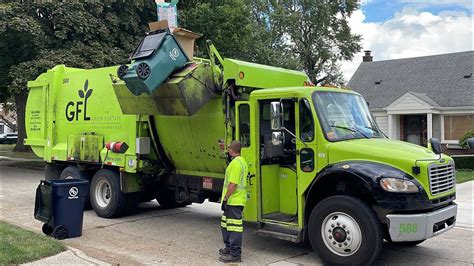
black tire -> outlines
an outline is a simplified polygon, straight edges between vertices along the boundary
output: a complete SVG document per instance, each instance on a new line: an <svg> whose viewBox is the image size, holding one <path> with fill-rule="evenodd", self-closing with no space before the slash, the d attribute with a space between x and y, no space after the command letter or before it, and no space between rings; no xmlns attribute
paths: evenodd
<svg viewBox="0 0 474 266"><path fill-rule="evenodd" d="M142 79L146 79L150 76L151 72L151 69L149 65L145 63L141 63L137 66L136 71L137 75Z"/></svg>
<svg viewBox="0 0 474 266"><path fill-rule="evenodd" d="M189 204L185 202L181 202L177 201L175 195L176 195L175 191L170 190L166 189L161 189L156 199L162 208L167 209L171 209L180 207L184 207Z"/></svg>
<svg viewBox="0 0 474 266"><path fill-rule="evenodd" d="M124 79L123 78L127 73L129 69L130 68L126 65L120 65L117 71L117 75L120 79Z"/></svg>
<svg viewBox="0 0 474 266"><path fill-rule="evenodd" d="M93 176L90 188L90 198L92 207L99 217L108 218L119 217L124 215L127 210L127 199L126 194L121 191L119 175L115 172L107 169L101 169Z"/></svg>
<svg viewBox="0 0 474 266"><path fill-rule="evenodd" d="M55 227L52 233L52 236L57 239L60 240L67 238L69 233L68 227L64 225L59 225Z"/></svg>
<svg viewBox="0 0 474 266"><path fill-rule="evenodd" d="M67 166L62 172L59 178L60 179L77 179L86 180L90 181L90 179L85 173L74 166ZM87 210L93 209L90 200L90 196L89 194L84 197L84 209Z"/></svg>
<svg viewBox="0 0 474 266"><path fill-rule="evenodd" d="M61 174L64 169L64 167L57 164L53 162L54 163L47 163L46 161L45 166L45 178L46 180L57 179L61 176Z"/></svg>
<svg viewBox="0 0 474 266"><path fill-rule="evenodd" d="M348 196L332 196L321 201L313 210L310 217L308 227L308 235L312 246L322 260L331 265L341 265L345 264L358 265L370 265L376 260L380 253L383 246L383 234L381 226L374 211L368 207L365 203L356 198ZM322 230L326 234L322 237Z"/></svg>
<svg viewBox="0 0 474 266"><path fill-rule="evenodd" d="M51 235L53 232L53 228L46 223L44 224L43 224L42 228L42 232L46 235Z"/></svg>

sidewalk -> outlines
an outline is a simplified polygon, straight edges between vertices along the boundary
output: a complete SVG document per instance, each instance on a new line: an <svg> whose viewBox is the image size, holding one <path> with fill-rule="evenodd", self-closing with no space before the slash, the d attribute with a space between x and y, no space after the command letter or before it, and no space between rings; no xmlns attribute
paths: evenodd
<svg viewBox="0 0 474 266"><path fill-rule="evenodd" d="M50 265L66 265L64 264L71 265L111 265L101 261L88 256L80 250L72 248L73 247L68 247L68 250L53 256L29 263L23 265L29 266Z"/></svg>
<svg viewBox="0 0 474 266"><path fill-rule="evenodd" d="M456 224L456 227L471 229L474 229L474 181L471 181L456 185L456 199L455 201L458 205Z"/></svg>

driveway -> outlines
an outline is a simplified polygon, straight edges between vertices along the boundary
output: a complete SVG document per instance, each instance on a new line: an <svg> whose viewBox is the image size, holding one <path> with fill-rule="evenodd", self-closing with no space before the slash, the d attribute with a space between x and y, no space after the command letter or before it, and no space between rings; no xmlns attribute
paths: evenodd
<svg viewBox="0 0 474 266"><path fill-rule="evenodd" d="M93 211L86 211L84 215L83 237L63 240L66 245L82 251L89 256L111 264L197 264L201 265L218 264L217 250L222 246L220 231L220 206L214 203L194 204L188 207L169 210L161 209L156 201L140 204L136 213L130 216L116 219L99 218ZM425 242L415 248L400 248L385 244L377 264L470 265L474 264L473 243L473 195L474 181L458 187L457 203L460 205L457 226L448 232ZM14 166L14 162L0 160L0 219L40 233L42 223L34 219L33 214L35 190L43 173L37 170L21 169ZM284 241L253 235L255 227L246 223L244 235L243 254L243 264L260 265L264 264L285 265L301 264L306 265L321 264L321 260L310 248Z"/></svg>

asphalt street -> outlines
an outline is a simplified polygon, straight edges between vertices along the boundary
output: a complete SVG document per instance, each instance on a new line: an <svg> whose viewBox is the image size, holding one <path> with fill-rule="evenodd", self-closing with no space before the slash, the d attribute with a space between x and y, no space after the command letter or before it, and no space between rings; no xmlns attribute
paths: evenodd
<svg viewBox="0 0 474 266"><path fill-rule="evenodd" d="M187 207L170 210L161 209L155 200L140 205L136 213L126 217L115 219L100 218L91 210L84 213L83 237L63 240L64 244L79 252L103 262L113 264L188 264L207 265L219 264L217 251L222 245L220 230L220 206L214 203L194 204ZM473 265L474 261L473 191L474 181L458 187L457 199L459 210L457 226L449 232L428 240L416 247L410 248L395 247L386 243L377 264L460 265ZM12 162L0 160L0 219L40 233L42 224L33 217L35 190L42 178L42 171L16 168ZM303 245L255 235L255 225L245 224L242 264L255 265L310 265L321 264L321 260L312 249ZM97 264L97 261L90 261L90 264Z"/></svg>

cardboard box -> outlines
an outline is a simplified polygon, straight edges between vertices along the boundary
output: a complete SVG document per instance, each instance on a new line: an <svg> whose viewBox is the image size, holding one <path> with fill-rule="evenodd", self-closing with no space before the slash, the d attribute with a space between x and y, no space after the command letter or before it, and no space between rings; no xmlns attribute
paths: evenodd
<svg viewBox="0 0 474 266"><path fill-rule="evenodd" d="M171 31L185 52L188 57L190 61L193 60L194 50L194 44L196 39L202 37L202 34L195 33L191 31L182 28L176 27L169 31ZM163 21L153 22L149 23L149 27L150 31L154 31L162 29L166 29L169 28L168 21L164 20Z"/></svg>

